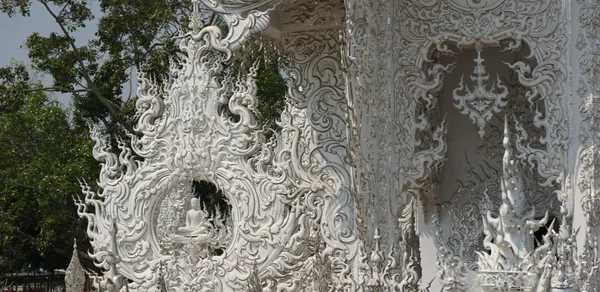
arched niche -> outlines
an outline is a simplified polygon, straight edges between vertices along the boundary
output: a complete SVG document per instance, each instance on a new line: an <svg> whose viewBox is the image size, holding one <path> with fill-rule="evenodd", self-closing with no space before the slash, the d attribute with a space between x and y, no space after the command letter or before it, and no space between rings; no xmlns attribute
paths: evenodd
<svg viewBox="0 0 600 292"><path fill-rule="evenodd" d="M187 248L194 251L191 256L208 257L222 255L225 249L230 245L232 234L232 207L225 195L214 183L204 180L194 180L187 183L183 183L163 197L157 205L154 226L154 233L162 254L173 254L176 250Z"/></svg>
<svg viewBox="0 0 600 292"><path fill-rule="evenodd" d="M538 67L538 62L532 56L530 47L524 44L519 50L507 50L509 40L497 46L484 47L479 50L473 48L460 48L449 43L447 53L433 50L431 54L435 64L453 67L445 76L437 96L437 109L429 113L431 120L440 120L442 116L446 124L446 159L436 175L438 179L435 197L442 227L447 245L469 265L472 270L476 270L477 256L475 252L484 250L482 217L490 210L495 217L501 202L502 156L504 152L502 143L505 121L510 129L510 141L522 163L521 170L526 182L526 198L528 203L536 209L536 217L543 217L546 210L557 217L559 204L555 193L557 185L542 185L547 179L528 163L527 158L532 150L548 152L548 145L540 142L547 136L547 128L536 125L536 118L548 116L547 107L543 98L527 99L531 88L521 82L511 64L521 63L532 68ZM524 142L528 145L528 149L520 147Z"/></svg>

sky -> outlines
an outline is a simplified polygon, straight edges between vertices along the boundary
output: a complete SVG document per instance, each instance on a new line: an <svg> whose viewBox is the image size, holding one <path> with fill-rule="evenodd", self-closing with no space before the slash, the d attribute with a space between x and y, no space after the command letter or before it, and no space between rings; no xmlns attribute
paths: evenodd
<svg viewBox="0 0 600 292"><path fill-rule="evenodd" d="M32 5L30 13L30 17L23 17L17 14L10 19L6 14L0 13L0 68L8 65L13 59L20 62L24 62L29 67L31 63L27 55L28 52L24 45L27 37L34 32L39 32L42 36L46 36L53 32L59 32L60 28L41 4L36 1L32 1ZM78 44L85 44L89 39L93 37L96 30L96 22L94 21L73 35L76 39ZM70 95L54 93L49 95L58 100L67 109L70 104ZM51 85L52 79L47 76L41 75L37 77L46 85ZM92 9L97 15L100 13L99 4L95 1L90 1Z"/></svg>

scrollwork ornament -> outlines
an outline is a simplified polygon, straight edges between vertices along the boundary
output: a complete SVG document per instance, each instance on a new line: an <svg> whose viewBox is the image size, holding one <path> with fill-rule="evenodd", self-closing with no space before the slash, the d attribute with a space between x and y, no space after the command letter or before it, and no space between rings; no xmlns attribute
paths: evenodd
<svg viewBox="0 0 600 292"><path fill-rule="evenodd" d="M347 186L348 175L342 163L328 163L322 155L334 155L344 160L343 137L329 128L344 127L342 120L329 112L327 106L338 107L343 100L337 76L326 80L327 88L320 89L322 99L307 102L318 114L288 103L281 116L281 131L268 140L256 122L257 106L257 65L251 66L247 73L237 78L223 73L223 62L227 61L240 42L268 24L265 11L224 16L225 21L236 24L223 39L219 28L213 27L195 27L181 40L180 49L184 54L183 63L171 67L173 78L164 86L159 88L149 79L141 78L136 106L138 122L135 128L141 135L130 135L131 142L118 141L119 154L112 154L108 140L98 128L93 128L91 134L96 144L93 150L94 157L101 162L98 194L82 181L85 199L78 203L78 214L88 220L87 232L94 250L92 257L101 262L109 255L111 221L118 221L118 242L115 253L121 260L113 270L132 282L128 286L131 291L148 291L159 286L175 291L240 291L247 288L247 279L256 278L255 284L284 290L295 285L295 272L310 264L311 255L306 247L319 232L332 259L351 258L354 252L349 244L355 240L351 195ZM186 197L193 181L204 181L214 184L223 194L231 206L229 219L218 213L210 215L211 223L203 223L200 235L208 232L214 235L207 239L190 232L177 237L184 229ZM349 285L347 268L336 271L338 286ZM330 69L337 71L336 60L318 65L328 74ZM223 250L221 254L211 252L217 249Z"/></svg>

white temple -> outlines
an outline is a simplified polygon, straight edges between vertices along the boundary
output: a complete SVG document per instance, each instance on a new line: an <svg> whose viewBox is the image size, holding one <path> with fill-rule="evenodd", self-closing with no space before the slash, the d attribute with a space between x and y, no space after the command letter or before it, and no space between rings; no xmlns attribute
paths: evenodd
<svg viewBox="0 0 600 292"><path fill-rule="evenodd" d="M78 202L79 214L89 221L87 232L94 249L92 256L107 273L96 283L102 291L580 291L600 291L599 251L600 205L600 1L596 0L392 0L388 1L196 0L189 30L180 44L186 56L182 66L173 66L171 82L162 89L142 77L139 90L137 135L131 135L131 149L122 142L114 155L106 138L94 131L94 155L102 166L97 195L84 183L85 202ZM249 39L260 40L265 46L283 53L288 87L287 104L280 121L281 131L267 140L266 131L257 125L256 67L240 78L224 75L222 63L237 55ZM189 196L194 180L212 183L226 196L231 208L228 215L205 213ZM199 5L217 11L230 27L226 34L217 27L201 25Z"/></svg>

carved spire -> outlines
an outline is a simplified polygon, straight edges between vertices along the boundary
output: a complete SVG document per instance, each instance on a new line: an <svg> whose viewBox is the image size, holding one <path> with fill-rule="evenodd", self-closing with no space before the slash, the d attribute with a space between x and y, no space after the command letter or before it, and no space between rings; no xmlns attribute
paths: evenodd
<svg viewBox="0 0 600 292"><path fill-rule="evenodd" d="M525 202L523 184L522 178L516 161L513 160L513 153L510 141L510 132L508 128L508 122L505 116L503 145L505 150L503 157L503 174L501 183L502 197L502 206L500 210L500 215L503 221L509 228L513 225L509 216L510 215L514 215L518 217L522 216L525 210ZM504 213L502 212L512 212L513 214Z"/></svg>
<svg viewBox="0 0 600 292"><path fill-rule="evenodd" d="M483 246L491 252L489 253L478 252L479 278L483 291L497 291L497 288L524 289L532 289L543 286L540 279L546 268L546 262L552 258L551 245L548 234L544 239L544 243L534 251L533 238L533 233L546 224L548 216L547 211L544 218L540 220L534 220L535 211L533 207L526 210L526 205L522 179L517 162L512 159L513 155L510 143L510 134L505 118L505 126L503 144L505 151L503 158L503 174L501 179L502 201L498 218L493 218L489 209L487 215L483 220L485 237Z"/></svg>
<svg viewBox="0 0 600 292"><path fill-rule="evenodd" d="M574 259L574 255L576 255L576 248L575 239L570 226L567 220L567 205L566 195L562 195L561 198L562 203L560 208L561 218L559 233L555 234L556 246L556 255L558 259L552 279L551 286L554 291L573 291L577 288L575 276L576 270Z"/></svg>
<svg viewBox="0 0 600 292"><path fill-rule="evenodd" d="M199 8L199 1L201 0L192 0L193 9L190 18L190 22L188 26L193 33L198 33L204 26L202 15Z"/></svg>
<svg viewBox="0 0 600 292"><path fill-rule="evenodd" d="M110 248L104 260L106 269L109 269L105 273L104 278L101 284L102 287L109 291L121 291L121 288L125 287L128 292L127 282L123 276L118 273L117 265L122 261L118 253L117 242L117 226L115 218L112 221L112 225L110 229L110 239L111 243Z"/></svg>
<svg viewBox="0 0 600 292"><path fill-rule="evenodd" d="M85 272L82 266L78 257L78 252L77 248L76 239L74 239L73 254L69 265L65 273L65 286L67 292L78 292L82 291L85 287Z"/></svg>
<svg viewBox="0 0 600 292"><path fill-rule="evenodd" d="M372 274L370 279L367 285L371 287L380 287L382 283L381 280L382 276L380 273L380 269L384 258L383 253L380 249L379 241L381 238L379 231L379 228L376 228L374 234L374 247L371 253L371 257L370 257L372 269Z"/></svg>

